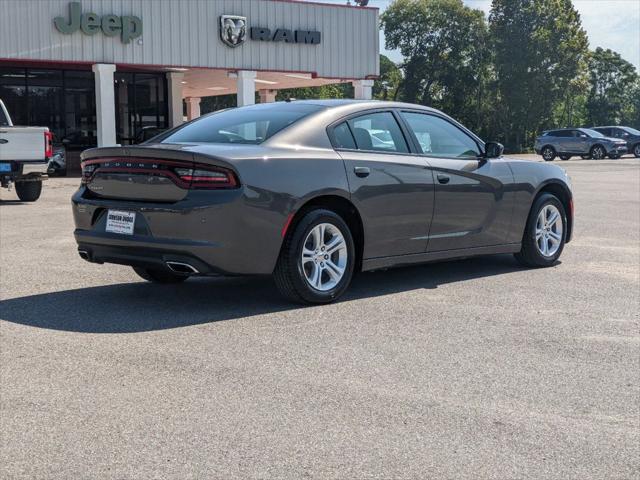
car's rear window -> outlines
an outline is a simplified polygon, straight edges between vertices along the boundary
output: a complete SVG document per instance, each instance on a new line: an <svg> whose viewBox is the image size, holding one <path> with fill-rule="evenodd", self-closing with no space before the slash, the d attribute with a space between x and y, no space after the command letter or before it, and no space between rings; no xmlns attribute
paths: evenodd
<svg viewBox="0 0 640 480"><path fill-rule="evenodd" d="M8 126L8 120L2 108L0 108L0 126Z"/></svg>
<svg viewBox="0 0 640 480"><path fill-rule="evenodd" d="M226 110L202 117L179 128L168 132L157 140L163 143L213 143L236 144L259 144L302 118L326 108L320 105L285 103L274 103L272 104L264 104Z"/></svg>

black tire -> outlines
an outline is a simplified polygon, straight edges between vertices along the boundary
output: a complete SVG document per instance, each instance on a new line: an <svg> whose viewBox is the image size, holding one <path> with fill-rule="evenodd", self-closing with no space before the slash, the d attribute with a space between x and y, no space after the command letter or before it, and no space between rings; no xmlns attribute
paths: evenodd
<svg viewBox="0 0 640 480"><path fill-rule="evenodd" d="M606 151L604 147L600 145L595 145L591 148L590 153L590 158L594 159L595 160L600 160L605 158L607 154L606 155Z"/></svg>
<svg viewBox="0 0 640 480"><path fill-rule="evenodd" d="M166 284L174 284L183 282L189 277L186 275L178 275L168 271L157 269L153 269L141 267L135 267L134 265L133 269L139 276L145 280L155 283Z"/></svg>
<svg viewBox="0 0 640 480"><path fill-rule="evenodd" d="M591 156L587 154L588 155L581 155L581 158L585 160L590 159L591 159Z"/></svg>
<svg viewBox="0 0 640 480"><path fill-rule="evenodd" d="M567 229L567 219L565 210L559 199L554 195L547 193L542 193L535 200L530 211L522 241L521 251L514 255L518 262L524 266L536 268L552 266L560 256L565 245ZM549 204L554 205L560 213L562 224L562 233L561 244L553 256L543 256L538 249L536 237L536 228L537 218L541 210Z"/></svg>
<svg viewBox="0 0 640 480"><path fill-rule="evenodd" d="M564 161L566 161L570 159L572 157L568 155L560 155L560 159Z"/></svg>
<svg viewBox="0 0 640 480"><path fill-rule="evenodd" d="M632 152L636 158L640 158L640 143L637 144L632 147Z"/></svg>
<svg viewBox="0 0 640 480"><path fill-rule="evenodd" d="M339 215L329 210L318 208L306 212L303 217L292 226L285 239L274 273L274 279L277 287L283 296L289 300L297 303L318 304L324 304L332 302L339 298L347 289L351 281L356 261L354 241L349 227ZM310 285L306 279L301 259L304 243L312 229L321 223L329 223L338 229L344 238L347 251L347 259L343 276L334 287L326 291L317 290Z"/></svg>
<svg viewBox="0 0 640 480"><path fill-rule="evenodd" d="M545 161L553 161L555 158L557 154L554 148L550 146L546 146L542 148L541 153L542 156Z"/></svg>
<svg viewBox="0 0 640 480"><path fill-rule="evenodd" d="M24 202L32 202L36 201L40 197L42 189L42 181L41 180L37 181L16 181L15 186L16 193L19 199Z"/></svg>

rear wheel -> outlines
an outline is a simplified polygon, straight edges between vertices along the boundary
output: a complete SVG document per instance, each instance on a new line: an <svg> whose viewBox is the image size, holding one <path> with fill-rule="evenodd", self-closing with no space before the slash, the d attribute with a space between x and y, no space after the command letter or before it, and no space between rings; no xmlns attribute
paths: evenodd
<svg viewBox="0 0 640 480"><path fill-rule="evenodd" d="M590 153L590 157L595 160L599 160L605 158L606 154L605 148L600 145L596 145L591 148Z"/></svg>
<svg viewBox="0 0 640 480"><path fill-rule="evenodd" d="M563 205L558 198L551 194L545 192L536 199L531 209L523 237L521 251L515 254L516 259L523 265L529 267L547 267L553 265L560 256L565 245L567 219Z"/></svg>
<svg viewBox="0 0 640 480"><path fill-rule="evenodd" d="M635 157L640 158L640 142L633 147L633 153Z"/></svg>
<svg viewBox="0 0 640 480"><path fill-rule="evenodd" d="M140 267L133 267L133 269L139 276L145 280L155 283L167 284L171 284L180 283L186 280L189 277L185 275L178 275L164 270Z"/></svg>
<svg viewBox="0 0 640 480"><path fill-rule="evenodd" d="M42 188L42 180L36 181L16 181L15 186L16 194L21 201L28 202L32 202L36 201L40 197Z"/></svg>
<svg viewBox="0 0 640 480"><path fill-rule="evenodd" d="M554 160L556 156L556 152L554 148L550 146L546 146L542 149L541 154L542 156L545 161L552 161Z"/></svg>
<svg viewBox="0 0 640 480"><path fill-rule="evenodd" d="M315 209L306 213L287 235L274 272L275 282L280 292L291 301L302 303L322 304L334 301L346 291L352 279L355 262L355 247L350 229L341 217L334 212L323 209Z"/></svg>

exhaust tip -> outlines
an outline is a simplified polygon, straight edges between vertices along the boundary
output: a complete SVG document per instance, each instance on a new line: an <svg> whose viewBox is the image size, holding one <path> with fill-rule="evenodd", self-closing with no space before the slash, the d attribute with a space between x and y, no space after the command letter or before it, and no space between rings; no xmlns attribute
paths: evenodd
<svg viewBox="0 0 640 480"><path fill-rule="evenodd" d="M78 253L81 258L87 261L90 261L89 253L85 250L78 250Z"/></svg>
<svg viewBox="0 0 640 480"><path fill-rule="evenodd" d="M169 269L175 273L182 274L196 274L200 272L196 268L189 264L181 262L167 261L166 264Z"/></svg>

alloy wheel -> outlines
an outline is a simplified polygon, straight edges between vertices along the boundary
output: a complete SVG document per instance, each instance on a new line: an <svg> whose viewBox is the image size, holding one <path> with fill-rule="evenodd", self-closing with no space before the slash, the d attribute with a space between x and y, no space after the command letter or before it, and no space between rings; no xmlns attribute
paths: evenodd
<svg viewBox="0 0 640 480"><path fill-rule="evenodd" d="M605 155L605 152L603 148L599 146L596 146L592 151L591 157L596 160L603 159Z"/></svg>
<svg viewBox="0 0 640 480"><path fill-rule="evenodd" d="M552 149L548 147L543 150L542 155L544 159L544 160L549 161L553 159L554 155L554 153Z"/></svg>
<svg viewBox="0 0 640 480"><path fill-rule="evenodd" d="M640 157L640 144L636 144L634 148L634 154L636 157Z"/></svg>
<svg viewBox="0 0 640 480"><path fill-rule="evenodd" d="M535 233L536 237L536 243L539 253L546 257L552 257L558 250L562 244L563 234L563 223L559 209L555 205L547 204L540 211L537 218Z"/></svg>
<svg viewBox="0 0 640 480"><path fill-rule="evenodd" d="M322 223L317 225L310 231L305 240L302 251L301 258L302 269L307 283L313 288L320 291L327 291L333 289L343 279L348 261L348 251L345 239L338 227L329 223Z"/></svg>

